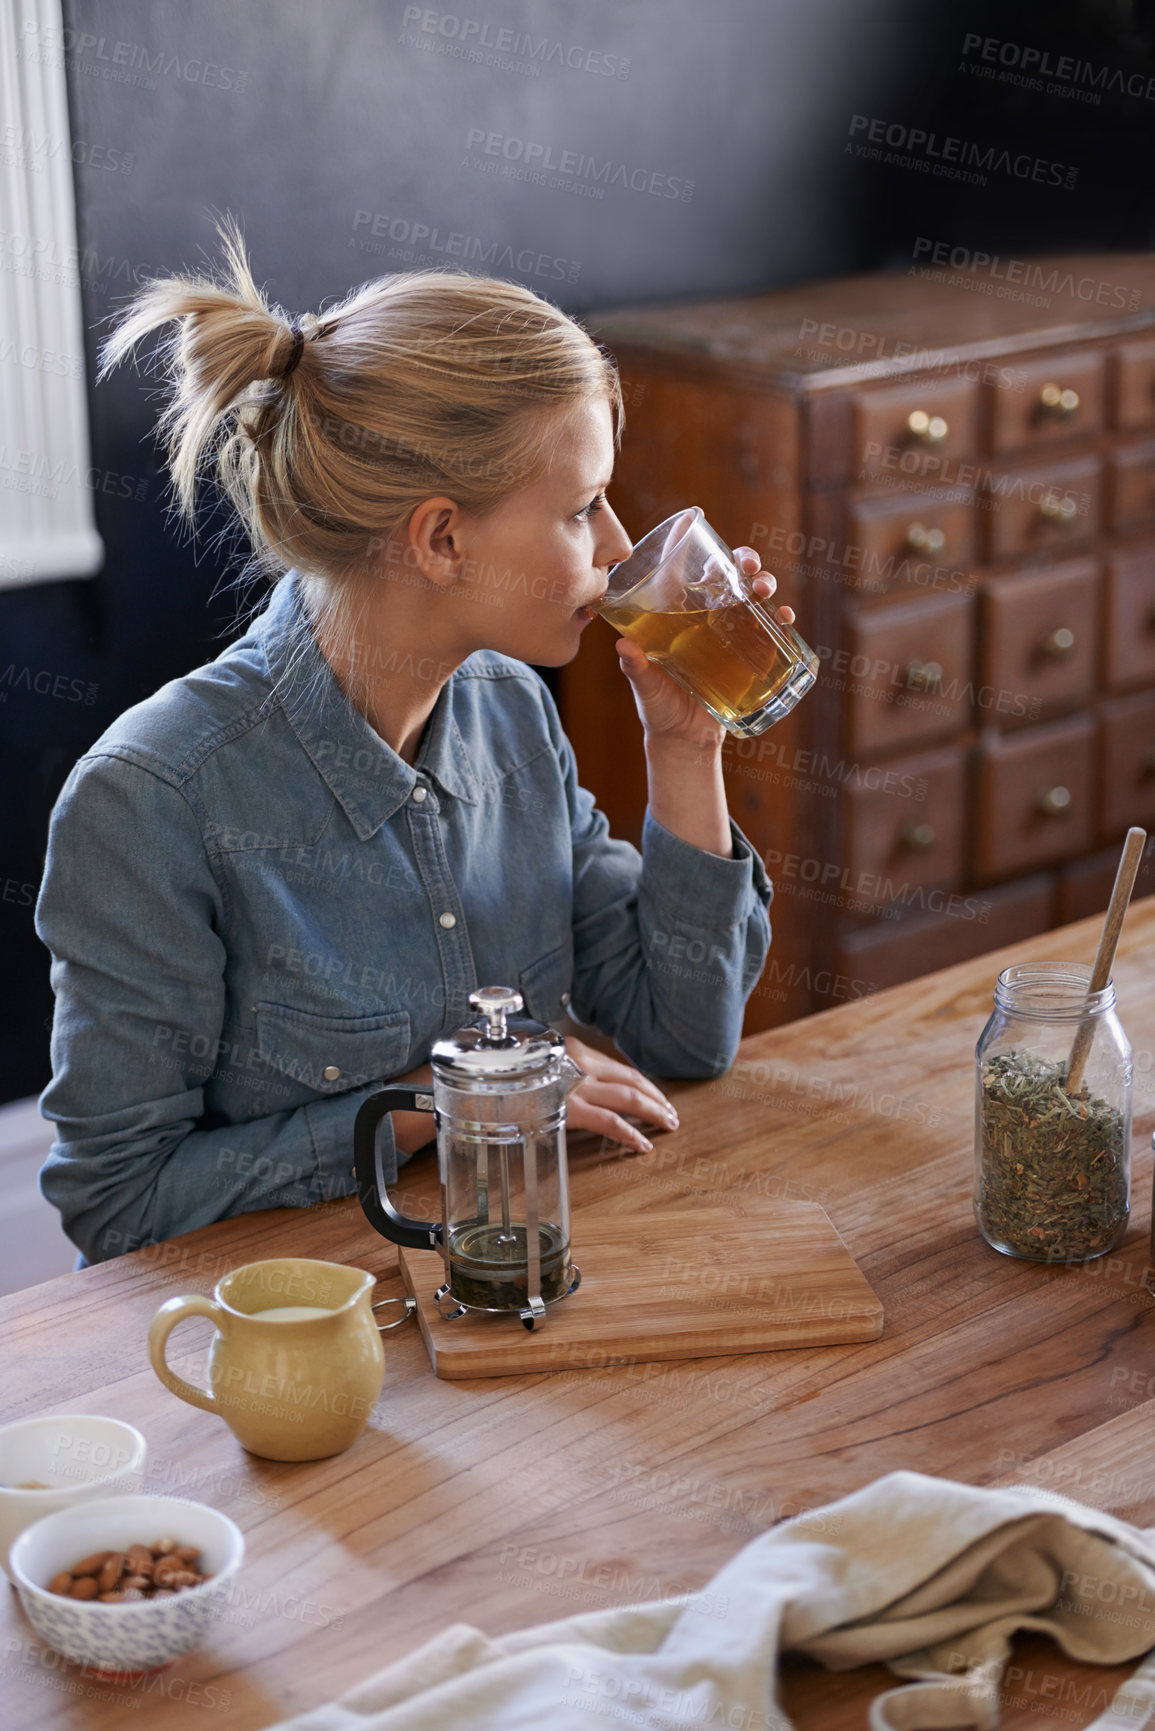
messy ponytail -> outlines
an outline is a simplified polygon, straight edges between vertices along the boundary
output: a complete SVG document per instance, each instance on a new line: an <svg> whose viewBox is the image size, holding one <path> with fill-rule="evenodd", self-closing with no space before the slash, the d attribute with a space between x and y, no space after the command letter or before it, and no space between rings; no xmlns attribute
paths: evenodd
<svg viewBox="0 0 1155 1731"><path fill-rule="evenodd" d="M402 273L373 280L321 314L297 321L267 302L253 281L238 224L227 218L219 226L224 252L223 281L183 275L152 280L126 308L101 349L101 381L150 332L175 320L177 328L159 346L171 395L159 422L180 515L193 523L197 483L209 469L242 518L258 567L275 577L294 566L326 590L368 574L384 542L428 496L445 493L467 512L483 514L510 492L532 483L550 461L542 420L548 412L599 399L610 403L616 441L620 439L623 403L614 362L574 320L524 286L449 269Z"/></svg>

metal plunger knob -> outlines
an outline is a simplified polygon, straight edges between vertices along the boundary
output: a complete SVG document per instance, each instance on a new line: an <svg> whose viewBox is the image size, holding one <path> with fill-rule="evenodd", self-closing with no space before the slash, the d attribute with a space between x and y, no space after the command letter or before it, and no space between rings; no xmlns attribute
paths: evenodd
<svg viewBox="0 0 1155 1731"><path fill-rule="evenodd" d="M524 1002L522 995L513 988L499 986L478 989L469 995L469 1004L487 1018L489 1024L484 1038L492 1042L503 1042L507 1036L506 1016L515 1014L523 1008Z"/></svg>

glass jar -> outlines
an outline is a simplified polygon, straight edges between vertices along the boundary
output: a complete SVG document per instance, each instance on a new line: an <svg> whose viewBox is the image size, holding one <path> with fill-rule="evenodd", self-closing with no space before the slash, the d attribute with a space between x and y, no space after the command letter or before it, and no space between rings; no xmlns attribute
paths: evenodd
<svg viewBox="0 0 1155 1731"><path fill-rule="evenodd" d="M1131 1048L1115 1014L1114 983L1088 996L1091 968L1083 964L1045 961L1007 967L997 978L994 1010L976 1047L975 1213L980 1231L991 1246L1007 1255L1044 1262L1076 1262L1095 1258L1117 1247L1126 1229L1130 1207ZM1065 1086L1075 1040L1086 1055L1072 1095Z"/></svg>

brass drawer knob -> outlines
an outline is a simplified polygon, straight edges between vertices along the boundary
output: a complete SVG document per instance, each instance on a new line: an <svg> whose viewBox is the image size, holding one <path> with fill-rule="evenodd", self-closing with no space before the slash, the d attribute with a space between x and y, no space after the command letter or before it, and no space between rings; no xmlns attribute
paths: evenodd
<svg viewBox="0 0 1155 1731"><path fill-rule="evenodd" d="M1061 785L1056 785L1043 794L1039 800L1039 808L1046 816L1061 816L1070 808L1072 796L1069 789Z"/></svg>
<svg viewBox="0 0 1155 1731"><path fill-rule="evenodd" d="M1080 399L1077 392L1068 388L1062 388L1054 383L1047 383L1041 388L1039 400L1041 407L1049 414L1059 418L1065 418L1075 413L1080 406Z"/></svg>
<svg viewBox="0 0 1155 1731"><path fill-rule="evenodd" d="M928 528L924 525L916 522L908 526L906 541L909 548L916 552L931 554L940 552L946 544L946 534L939 528Z"/></svg>
<svg viewBox="0 0 1155 1731"><path fill-rule="evenodd" d="M916 658L907 665L904 678L906 688L911 691L929 692L940 687L943 677L943 670L940 664L934 661L926 661Z"/></svg>
<svg viewBox="0 0 1155 1731"><path fill-rule="evenodd" d="M949 434L949 423L942 417L937 415L932 416L923 410L913 410L907 418L907 429L912 437L932 443L938 443Z"/></svg>
<svg viewBox="0 0 1155 1731"><path fill-rule="evenodd" d="M1075 634L1068 628L1058 628L1049 634L1042 642L1041 646L1044 653L1055 658L1061 658L1071 653L1075 647Z"/></svg>
<svg viewBox="0 0 1155 1731"><path fill-rule="evenodd" d="M1051 493L1044 496L1039 505L1040 515L1047 521L1066 528L1073 522L1078 513L1077 501L1070 495L1060 496L1056 493Z"/></svg>
<svg viewBox="0 0 1155 1731"><path fill-rule="evenodd" d="M933 826L925 821L907 826L902 833L901 840L905 846L917 851L926 851L934 846L936 839L936 832Z"/></svg>

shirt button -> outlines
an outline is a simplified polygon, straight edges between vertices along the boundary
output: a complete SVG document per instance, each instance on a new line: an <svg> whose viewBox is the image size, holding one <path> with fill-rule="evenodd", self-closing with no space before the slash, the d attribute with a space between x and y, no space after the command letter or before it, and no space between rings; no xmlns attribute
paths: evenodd
<svg viewBox="0 0 1155 1731"><path fill-rule="evenodd" d="M338 1066L333 1065L329 1065L324 1068L322 1074L324 1079L331 1082L339 1079L341 1072Z"/></svg>
<svg viewBox="0 0 1155 1731"><path fill-rule="evenodd" d="M456 923L456 918L454 914L450 912L444 912L439 917L439 922L442 927L448 929L455 927Z"/></svg>
<svg viewBox="0 0 1155 1731"><path fill-rule="evenodd" d="M419 785L414 788L411 796L414 801L419 803L424 802L428 795L428 789L421 785Z"/></svg>
<svg viewBox="0 0 1155 1731"><path fill-rule="evenodd" d="M561 1003L564 1008L570 1004L571 995L569 991L564 991L561 996Z"/></svg>

